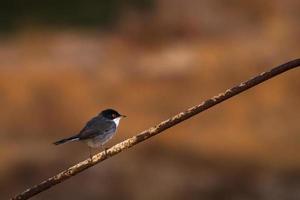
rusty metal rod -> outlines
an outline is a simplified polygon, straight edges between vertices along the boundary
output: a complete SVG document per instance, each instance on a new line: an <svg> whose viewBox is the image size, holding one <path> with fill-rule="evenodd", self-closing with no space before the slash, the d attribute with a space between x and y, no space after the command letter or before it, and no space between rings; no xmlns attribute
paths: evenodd
<svg viewBox="0 0 300 200"><path fill-rule="evenodd" d="M32 187L17 195L12 198L13 200L17 199L19 200L28 199L52 187L93 166L98 163L103 161L115 155L128 148L130 148L139 143L166 130L167 129L192 117L230 98L255 86L263 82L280 74L296 67L300 66L300 59L296 59L289 62L276 67L270 70L271 71L264 72L255 77L252 78L247 81L243 82L237 86L231 88L220 94L209 99L174 116L140 133L113 146L107 150L107 155L105 152L101 152L93 156L92 159L87 159L75 165L40 183Z"/></svg>

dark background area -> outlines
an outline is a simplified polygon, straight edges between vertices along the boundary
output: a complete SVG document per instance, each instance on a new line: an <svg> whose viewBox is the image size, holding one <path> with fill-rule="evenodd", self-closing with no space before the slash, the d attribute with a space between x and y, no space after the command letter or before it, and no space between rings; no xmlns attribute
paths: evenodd
<svg viewBox="0 0 300 200"><path fill-rule="evenodd" d="M113 0L109 1L101 0L86 0L88 1L78 0L70 1L64 0L60 1L56 0L48 0L42 1L34 0L24 1L14 0L10 1L4 0L1 4L0 10L1 14L0 26L3 31L8 31L15 30L22 26L30 24L50 26L62 26L92 28L106 28L114 24L119 16L120 12L127 6L140 11L144 10L148 10L152 8L154 4L154 0L124 0L126 1L118 0Z"/></svg>
<svg viewBox="0 0 300 200"><path fill-rule="evenodd" d="M1 1L0 12L0 147L0 199L6 199L88 157L88 148L82 143L72 143L55 147L52 142L78 132L89 119L105 108L111 107L128 116L120 125L117 135L108 145L112 145L213 96L245 80L284 62L299 57L300 53L299 1L293 0L240 1L194 0L112 1ZM33 198L38 199L197 199L216 200L220 199L241 200L255 199L262 200L296 200L300 198L300 155L299 120L300 92L299 70L293 70L254 88L141 144L110 159Z"/></svg>

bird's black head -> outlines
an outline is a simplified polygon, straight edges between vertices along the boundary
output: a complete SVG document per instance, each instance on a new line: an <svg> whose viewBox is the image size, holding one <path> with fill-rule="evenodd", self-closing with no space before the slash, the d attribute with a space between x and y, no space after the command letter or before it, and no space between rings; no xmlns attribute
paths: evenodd
<svg viewBox="0 0 300 200"><path fill-rule="evenodd" d="M120 114L116 111L112 109L108 109L104 110L99 114L106 118L111 120L115 119L119 117L125 117L125 116Z"/></svg>

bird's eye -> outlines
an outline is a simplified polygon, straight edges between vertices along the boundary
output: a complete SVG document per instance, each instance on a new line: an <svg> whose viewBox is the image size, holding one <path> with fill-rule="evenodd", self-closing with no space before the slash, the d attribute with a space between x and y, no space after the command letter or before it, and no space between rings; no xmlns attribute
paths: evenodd
<svg viewBox="0 0 300 200"><path fill-rule="evenodd" d="M116 114L112 114L112 117L115 118L116 116Z"/></svg>

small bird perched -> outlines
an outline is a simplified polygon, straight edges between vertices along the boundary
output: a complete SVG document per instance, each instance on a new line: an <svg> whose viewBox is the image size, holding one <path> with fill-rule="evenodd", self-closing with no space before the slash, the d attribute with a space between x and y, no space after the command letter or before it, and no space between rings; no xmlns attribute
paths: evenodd
<svg viewBox="0 0 300 200"><path fill-rule="evenodd" d="M112 109L107 109L102 111L99 115L91 119L79 133L75 135L68 138L62 139L53 143L57 145L73 141L83 141L89 146L90 150L90 158L92 158L91 152L91 148L97 148L101 147L103 148L105 143L109 141L115 134L121 118L126 117L125 115L121 115L116 111ZM105 149L105 153L106 153L106 149L104 148Z"/></svg>

